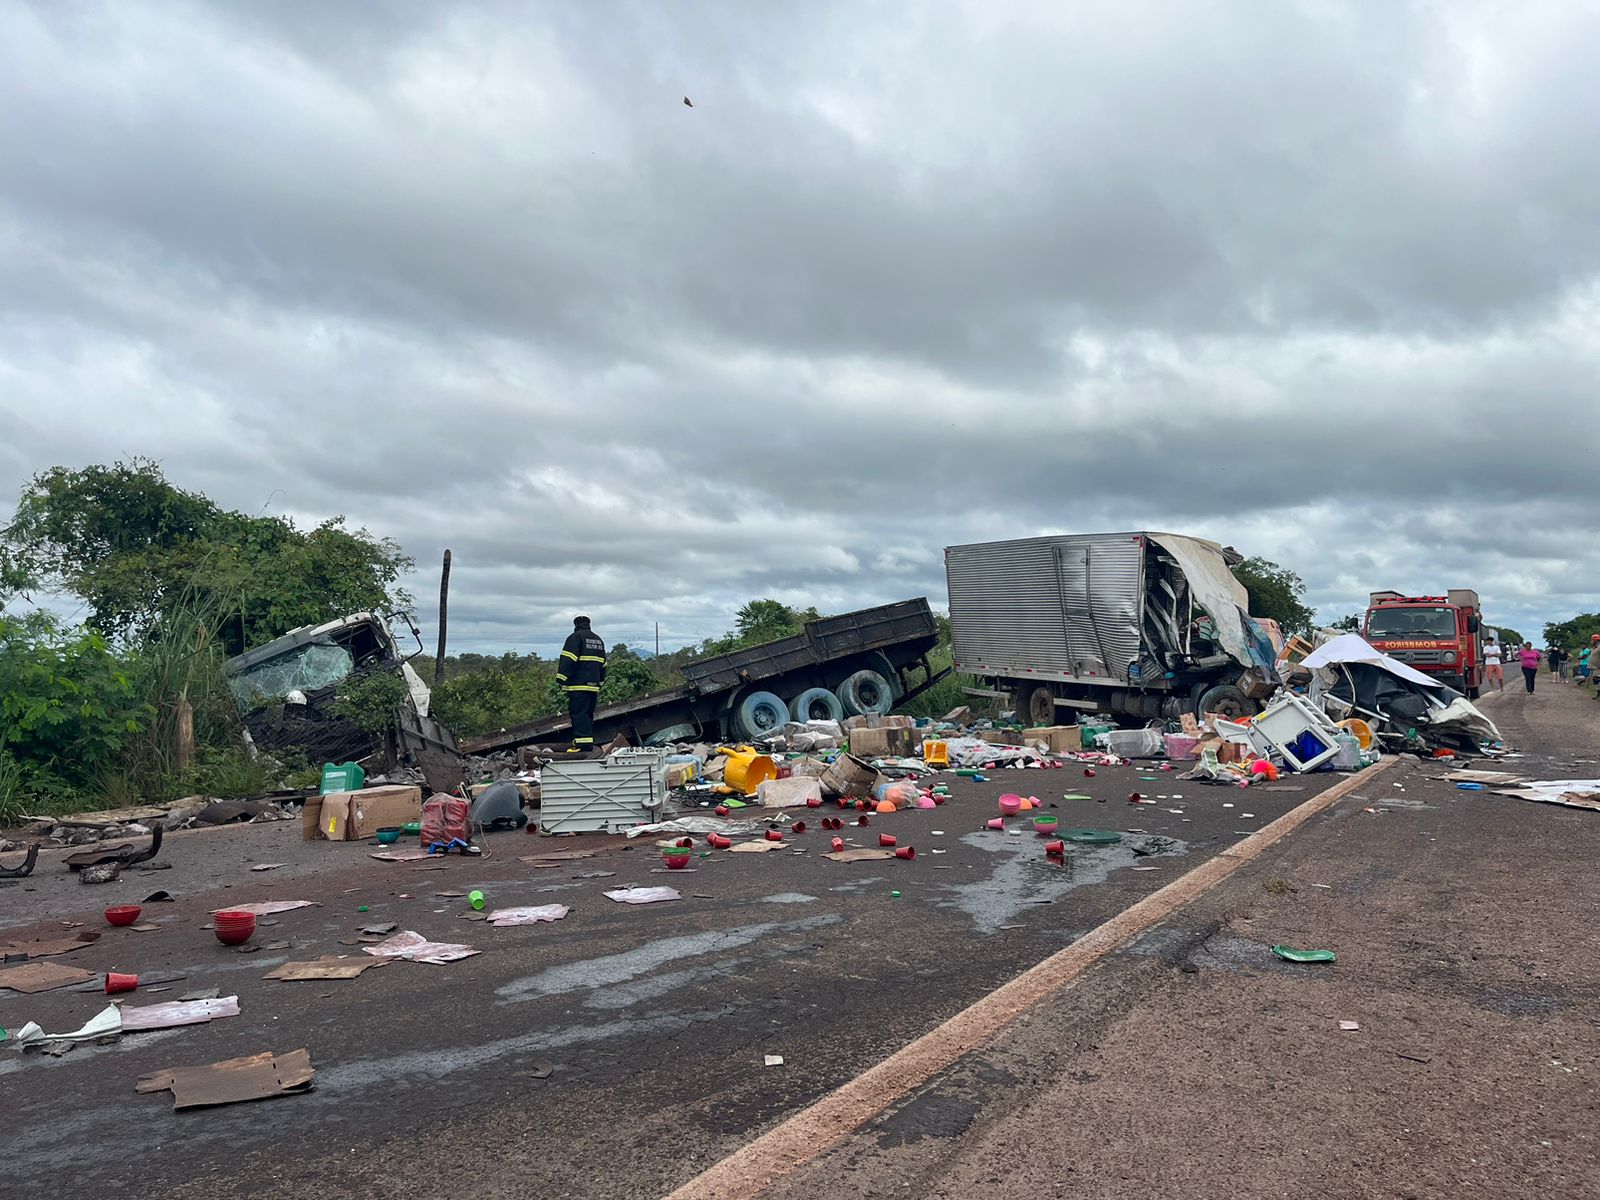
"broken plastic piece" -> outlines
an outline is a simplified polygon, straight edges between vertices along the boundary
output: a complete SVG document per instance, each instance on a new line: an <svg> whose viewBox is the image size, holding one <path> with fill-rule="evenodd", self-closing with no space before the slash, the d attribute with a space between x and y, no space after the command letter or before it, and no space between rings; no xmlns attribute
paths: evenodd
<svg viewBox="0 0 1600 1200"><path fill-rule="evenodd" d="M1336 962L1336 956L1334 952L1320 949L1302 950L1275 944L1271 950L1276 956L1287 961L1299 963L1311 963Z"/></svg>

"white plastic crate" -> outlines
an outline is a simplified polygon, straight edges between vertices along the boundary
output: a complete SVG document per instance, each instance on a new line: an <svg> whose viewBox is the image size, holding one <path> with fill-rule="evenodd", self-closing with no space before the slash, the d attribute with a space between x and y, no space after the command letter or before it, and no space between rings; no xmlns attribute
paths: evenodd
<svg viewBox="0 0 1600 1200"><path fill-rule="evenodd" d="M622 832L637 825L659 820L666 796L664 752L658 750L622 749L603 759L566 762L558 760L545 767L541 774L540 831L545 834L588 832Z"/></svg>

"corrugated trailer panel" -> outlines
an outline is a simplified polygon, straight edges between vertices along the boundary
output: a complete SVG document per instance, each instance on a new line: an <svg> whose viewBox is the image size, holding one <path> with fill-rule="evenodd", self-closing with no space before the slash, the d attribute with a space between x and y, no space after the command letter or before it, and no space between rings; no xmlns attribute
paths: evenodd
<svg viewBox="0 0 1600 1200"><path fill-rule="evenodd" d="M1139 654L1144 582L1145 542L1138 534L1066 535L950 547L946 552L954 657L957 669L982 674L1125 681Z"/></svg>

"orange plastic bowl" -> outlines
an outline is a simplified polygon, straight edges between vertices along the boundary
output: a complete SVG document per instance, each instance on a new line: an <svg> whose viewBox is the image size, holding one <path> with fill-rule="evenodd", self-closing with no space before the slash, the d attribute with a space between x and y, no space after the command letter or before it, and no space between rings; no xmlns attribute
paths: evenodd
<svg viewBox="0 0 1600 1200"><path fill-rule="evenodd" d="M137 921L142 911L142 907L138 905L121 905L109 907L104 910L104 916L107 922L114 926L128 926Z"/></svg>

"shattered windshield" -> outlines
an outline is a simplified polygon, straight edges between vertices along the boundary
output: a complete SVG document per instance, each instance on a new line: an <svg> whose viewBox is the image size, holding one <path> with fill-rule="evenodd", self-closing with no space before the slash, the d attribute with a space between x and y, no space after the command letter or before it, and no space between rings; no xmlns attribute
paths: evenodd
<svg viewBox="0 0 1600 1200"><path fill-rule="evenodd" d="M351 674L355 664L351 652L342 646L327 644L308 644L236 674L227 681L238 706L247 709L261 699L278 699L295 690L304 692L337 684Z"/></svg>
<svg viewBox="0 0 1600 1200"><path fill-rule="evenodd" d="M1368 639L1424 640L1452 640L1457 636L1455 611L1448 608L1394 608L1373 610L1369 615Z"/></svg>

